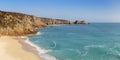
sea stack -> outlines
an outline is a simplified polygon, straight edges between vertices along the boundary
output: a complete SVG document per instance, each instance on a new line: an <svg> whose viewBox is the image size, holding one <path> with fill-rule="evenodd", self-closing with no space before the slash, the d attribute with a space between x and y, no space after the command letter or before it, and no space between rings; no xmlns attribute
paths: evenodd
<svg viewBox="0 0 120 60"><path fill-rule="evenodd" d="M85 20L79 21L81 20L77 20L73 23L76 24L87 24L89 23Z"/></svg>

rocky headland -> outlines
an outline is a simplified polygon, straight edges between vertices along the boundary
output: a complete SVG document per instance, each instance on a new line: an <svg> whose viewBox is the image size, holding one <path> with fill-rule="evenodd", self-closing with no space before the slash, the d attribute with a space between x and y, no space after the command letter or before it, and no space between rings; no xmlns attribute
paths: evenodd
<svg viewBox="0 0 120 60"><path fill-rule="evenodd" d="M17 36L24 36L24 35L37 33L37 28L43 28L47 26L47 25L56 24L87 24L87 22L85 21L78 21L78 20L74 22L68 20L60 19L45 18L43 17L36 17L32 15L23 14L23 13L10 12L0 11L0 35L4 35Z"/></svg>
<svg viewBox="0 0 120 60"><path fill-rule="evenodd" d="M86 21L77 21L73 22L68 20L60 19L45 18L41 17L36 17L32 15L29 15L21 13L12 12L0 11L0 54L2 57L0 59L3 60L58 60L54 57L50 56L46 54L43 54L46 56L44 57L39 54L40 50L41 51L43 50L39 48L35 45L30 42L29 43L29 38L26 37L26 35L31 34L35 34L37 33L37 29L39 28L43 28L47 26L47 25L56 24L86 24ZM47 58L45 57L48 56Z"/></svg>
<svg viewBox="0 0 120 60"><path fill-rule="evenodd" d="M46 18L40 17L41 21L48 25L55 24L73 24L75 22L68 21L70 20L58 19Z"/></svg>
<svg viewBox="0 0 120 60"><path fill-rule="evenodd" d="M27 34L36 33L37 33L36 27L37 28L42 28L46 26L46 24L45 24L42 22L41 22L39 18L34 16L20 13L8 12L0 11L0 35L7 35L14 36L12 35L17 36L22 36Z"/></svg>

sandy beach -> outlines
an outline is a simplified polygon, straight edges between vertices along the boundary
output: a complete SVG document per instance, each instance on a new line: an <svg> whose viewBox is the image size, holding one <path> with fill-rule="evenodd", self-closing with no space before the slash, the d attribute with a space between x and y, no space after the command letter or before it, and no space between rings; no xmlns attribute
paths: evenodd
<svg viewBox="0 0 120 60"><path fill-rule="evenodd" d="M25 45L21 44L22 41L19 41L21 40L16 37L12 37L4 36L2 37L0 37L0 60L41 60L39 56L35 53L35 51L32 52L32 50L28 51L29 50L25 50L28 48L25 49L23 46ZM31 46L28 47L29 49L30 47ZM27 46L27 45L26 44L26 46Z"/></svg>

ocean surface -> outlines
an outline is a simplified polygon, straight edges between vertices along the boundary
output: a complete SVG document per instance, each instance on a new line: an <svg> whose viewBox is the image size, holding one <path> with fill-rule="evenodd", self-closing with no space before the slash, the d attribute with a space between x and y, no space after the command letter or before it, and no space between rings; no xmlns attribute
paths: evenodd
<svg viewBox="0 0 120 60"><path fill-rule="evenodd" d="M47 54L55 57L59 60L120 60L120 23L90 23L92 24L84 25L53 25L49 26L43 29L38 29L38 30L40 34L38 35L33 35L29 36L31 42L35 44L39 47L47 51L48 52L44 52Z"/></svg>

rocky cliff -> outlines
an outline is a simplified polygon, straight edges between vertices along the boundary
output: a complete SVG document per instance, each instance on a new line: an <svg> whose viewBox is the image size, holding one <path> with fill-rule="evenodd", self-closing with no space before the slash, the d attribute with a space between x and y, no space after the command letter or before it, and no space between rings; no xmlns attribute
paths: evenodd
<svg viewBox="0 0 120 60"><path fill-rule="evenodd" d="M48 25L57 24L87 24L89 23L85 20L77 20L74 22L67 20L62 19L58 19L46 18L40 17L41 21Z"/></svg>
<svg viewBox="0 0 120 60"><path fill-rule="evenodd" d="M55 24L73 24L75 22L68 21L70 20L58 19L46 18L40 17L41 21L48 25Z"/></svg>
<svg viewBox="0 0 120 60"><path fill-rule="evenodd" d="M0 11L0 35L4 35L17 36L23 36L24 35L37 33L37 28L43 28L47 26L45 25L58 24L87 24L86 21L78 21L72 22L68 20L60 19L45 18L41 17L36 17L34 16L21 13L10 12Z"/></svg>
<svg viewBox="0 0 120 60"><path fill-rule="evenodd" d="M0 11L0 35L11 35L16 36L25 35L33 33L36 33L37 32L36 28L40 28L38 27L42 28L46 26L47 25L42 22L41 21L38 17L33 17L35 16L20 13L8 12Z"/></svg>

